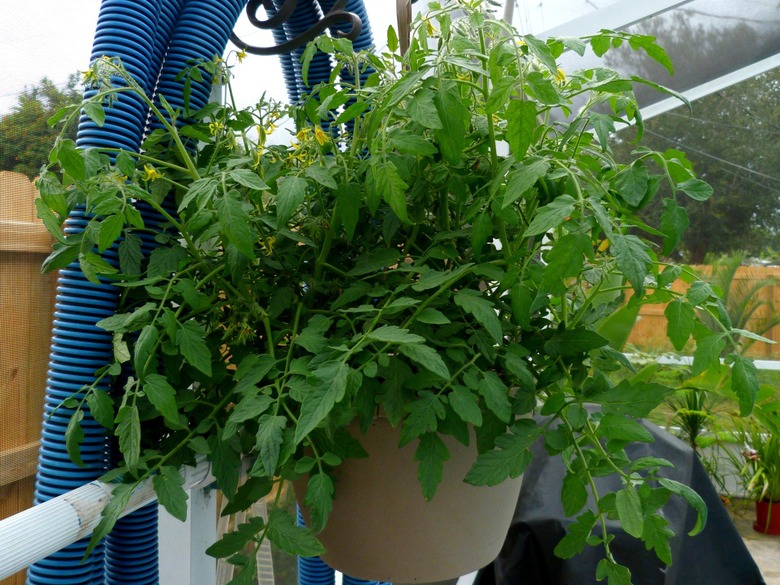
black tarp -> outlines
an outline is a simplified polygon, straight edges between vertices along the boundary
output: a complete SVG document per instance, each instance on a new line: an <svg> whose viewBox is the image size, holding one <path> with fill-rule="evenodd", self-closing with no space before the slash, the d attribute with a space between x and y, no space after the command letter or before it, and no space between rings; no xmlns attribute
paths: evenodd
<svg viewBox="0 0 780 585"><path fill-rule="evenodd" d="M689 446L655 425L644 422L654 437L655 443L630 445L625 449L631 459L647 456L660 457L671 461L676 467L662 470L662 475L690 486L701 495L708 507L708 520L703 532L693 537L687 536L696 521L696 513L680 498L672 496L661 511L676 535L671 543L673 562L668 568L640 541L624 533L617 522L608 522L610 533L616 534L611 547L616 560L630 568L634 585L766 585L758 568L733 524L701 462ZM553 549L565 533L565 527L573 520L564 516L559 490L566 471L559 456L547 456L541 440L533 447L534 459L525 472L522 488L510 530L500 555L493 564L480 571L474 585L583 585L594 583L597 563L605 556L601 547L587 547L580 555L564 560L554 556ZM596 477L597 489L601 495L621 488L619 477Z"/></svg>

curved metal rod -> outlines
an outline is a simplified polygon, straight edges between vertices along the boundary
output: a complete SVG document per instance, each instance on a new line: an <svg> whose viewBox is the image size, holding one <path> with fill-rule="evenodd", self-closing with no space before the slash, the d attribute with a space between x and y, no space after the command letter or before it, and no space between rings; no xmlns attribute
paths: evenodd
<svg viewBox="0 0 780 585"><path fill-rule="evenodd" d="M297 6L297 0L287 0L278 11L270 18L266 20L262 20L257 17L257 12L261 5L268 10L274 11L275 7L272 0L249 0L246 8L246 12L249 20L252 25L258 28L265 29L274 29L284 24L291 16Z"/></svg>
<svg viewBox="0 0 780 585"><path fill-rule="evenodd" d="M337 22L347 22L351 24L351 28L347 31L337 31L339 37L355 40L359 35L362 29L362 21L356 14L343 10L348 0L337 0L330 11L309 29L296 37L285 42L271 47L257 47L249 45L232 33L230 39L239 48L249 53L257 55L273 55L290 52L308 43ZM264 21L258 19L256 13L260 6L272 5L270 0L250 0L246 10L250 21L254 26L264 29L272 29L281 25L289 19L297 4L297 0L286 0L277 13L269 19Z"/></svg>

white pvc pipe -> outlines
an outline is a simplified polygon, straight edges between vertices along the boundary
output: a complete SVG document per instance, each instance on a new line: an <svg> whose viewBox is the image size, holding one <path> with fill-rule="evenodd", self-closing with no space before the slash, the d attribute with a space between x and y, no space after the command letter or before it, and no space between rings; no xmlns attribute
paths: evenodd
<svg viewBox="0 0 780 585"><path fill-rule="evenodd" d="M90 535L96 527L116 485L94 481L1 521L0 522L0 580L13 574L77 541ZM204 459L195 467L186 467L181 470L185 489L213 481L210 471L210 464ZM151 480L146 480L135 489L127 506L120 516L124 516L156 500Z"/></svg>

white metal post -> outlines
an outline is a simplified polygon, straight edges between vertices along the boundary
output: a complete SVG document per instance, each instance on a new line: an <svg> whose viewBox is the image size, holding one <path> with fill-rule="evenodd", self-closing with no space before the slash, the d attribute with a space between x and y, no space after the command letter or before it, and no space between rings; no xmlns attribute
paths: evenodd
<svg viewBox="0 0 780 585"><path fill-rule="evenodd" d="M195 488L189 491L189 507L187 520L182 522L171 516L160 506L159 535L160 585L216 585L216 559L205 554L206 549L216 540L217 530L217 503L216 490L212 489Z"/></svg>

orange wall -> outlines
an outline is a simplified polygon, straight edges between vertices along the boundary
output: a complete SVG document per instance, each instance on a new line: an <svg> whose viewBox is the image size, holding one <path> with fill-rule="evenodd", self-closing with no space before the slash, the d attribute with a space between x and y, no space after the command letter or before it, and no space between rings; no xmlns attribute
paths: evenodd
<svg viewBox="0 0 780 585"><path fill-rule="evenodd" d="M644 305L641 309L636 323L629 338L628 343L641 350L666 351L675 351L666 335L667 322L664 313L665 305L656 304L654 305ZM777 285L765 287L761 292L760 298L768 300L775 309L780 311L780 267L741 266L737 271L733 287L748 285L753 281L771 278L778 279ZM780 360L780 326L776 326L763 335L779 343L772 344L757 342L753 343L748 350L747 355L757 359L771 359ZM686 284L679 280L672 285L675 290L682 291L686 289ZM692 266L697 272L704 273L710 270L710 266ZM766 306L758 313L757 319L766 313ZM752 330L751 323L756 323L754 319L749 321L747 329Z"/></svg>

